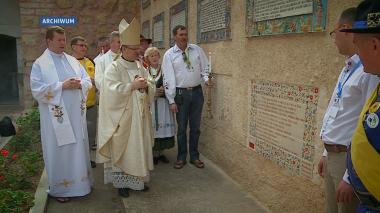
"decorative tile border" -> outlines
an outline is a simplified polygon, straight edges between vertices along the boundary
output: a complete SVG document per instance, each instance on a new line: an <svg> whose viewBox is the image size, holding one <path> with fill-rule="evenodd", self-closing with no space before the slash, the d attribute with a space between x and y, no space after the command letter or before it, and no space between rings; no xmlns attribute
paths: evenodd
<svg viewBox="0 0 380 213"><path fill-rule="evenodd" d="M248 131L248 147L252 149L267 159L274 161L279 165L286 168L296 174L311 178L313 173L313 162L315 154L315 140L317 132L316 123L316 115L319 96L319 89L315 87L292 84L280 83L263 80L252 80L250 95L251 95L249 110L250 110ZM279 100L289 101L299 103L306 107L303 121L304 121L303 137L300 141L302 148L302 153L300 154L294 153L288 150L287 147L282 147L278 144L269 142L261 138L257 128L260 123L256 120L259 106L258 96L274 98ZM277 107L282 108L280 102ZM277 119L274 121L280 123Z"/></svg>
<svg viewBox="0 0 380 213"><path fill-rule="evenodd" d="M174 42L173 38L172 31L175 26L172 25L173 20L174 16L184 12L185 14L185 23L180 23L187 27L188 21L188 1L186 0L182 0L182 1L178 3L170 8L169 19L169 45L170 47L174 46Z"/></svg>
<svg viewBox="0 0 380 213"><path fill-rule="evenodd" d="M227 40L231 39L231 31L230 27L231 17L231 0L197 0L197 39L198 43L204 43L220 41ZM208 16L211 13L215 16L214 19L210 19L211 23L207 24L210 25L205 29L202 25L202 12L207 12ZM219 18L222 14L223 18Z"/></svg>
<svg viewBox="0 0 380 213"><path fill-rule="evenodd" d="M246 0L246 33L248 37L259 36L271 35L286 34L303 33L312 32L322 32L326 30L327 4L327 0L313 0L313 13L311 14L292 16L283 18L254 22L254 14L253 10L254 6L254 0Z"/></svg>

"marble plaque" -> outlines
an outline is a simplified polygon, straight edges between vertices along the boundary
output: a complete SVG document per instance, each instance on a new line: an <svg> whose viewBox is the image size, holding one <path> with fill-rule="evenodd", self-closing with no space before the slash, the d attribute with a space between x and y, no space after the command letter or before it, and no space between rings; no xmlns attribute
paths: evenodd
<svg viewBox="0 0 380 213"><path fill-rule="evenodd" d="M142 35L146 38L151 38L150 35L150 20L147 20L143 22L142 25Z"/></svg>
<svg viewBox="0 0 380 213"><path fill-rule="evenodd" d="M170 26L171 24L171 28L170 30L172 33L172 29L173 30L175 26L180 25L186 26L186 12L187 11L183 10L182 11L172 16Z"/></svg>
<svg viewBox="0 0 380 213"><path fill-rule="evenodd" d="M187 0L184 0L175 5L170 8L170 25L169 29L170 29L169 35L170 34L169 38L170 42L169 40L170 47L174 46L174 42L172 32L175 26L180 25L187 27L187 12L188 4Z"/></svg>
<svg viewBox="0 0 380 213"><path fill-rule="evenodd" d="M327 0L246 0L246 33L248 37L253 36L275 35L282 34L316 32L322 32L326 30L327 4Z"/></svg>
<svg viewBox="0 0 380 213"><path fill-rule="evenodd" d="M198 0L198 43L205 43L209 42L225 40L230 39L230 33L231 35L230 26L230 20L231 16L230 14L231 8L230 6L232 1L228 0Z"/></svg>
<svg viewBox="0 0 380 213"><path fill-rule="evenodd" d="M249 122L248 145L258 153L284 167L299 175L309 176L312 175L313 166L311 166L314 159L314 154L316 134L317 129L316 124L316 114L319 95L319 89L314 87L301 85L287 84L261 80L259 81L252 81L251 88L251 93Z"/></svg>
<svg viewBox="0 0 380 213"><path fill-rule="evenodd" d="M311 14L313 11L313 0L254 0L253 8L254 16L254 21L261 21L292 16L307 14Z"/></svg>
<svg viewBox="0 0 380 213"><path fill-rule="evenodd" d="M153 31L153 37L152 46L159 48L164 48L164 43L163 45L164 37L164 12L163 12L158 15L154 17L153 18L153 24L152 29L153 27L152 33Z"/></svg>

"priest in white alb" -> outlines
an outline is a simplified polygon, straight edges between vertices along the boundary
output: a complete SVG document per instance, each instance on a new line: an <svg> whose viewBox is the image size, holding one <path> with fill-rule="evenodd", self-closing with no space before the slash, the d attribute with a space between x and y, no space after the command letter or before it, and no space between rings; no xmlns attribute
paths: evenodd
<svg viewBox="0 0 380 213"><path fill-rule="evenodd" d="M140 43L140 23L135 19L129 24L123 19L119 26L122 56L116 60L106 69L100 94L98 133L98 151L105 159L110 160L112 168L110 181L116 189L117 187L120 196L128 198L130 189L138 191L147 191L149 188L144 184L149 181L150 171L153 170L153 162L152 149L154 141L149 106L154 97L155 91L155 86L154 82L148 80L147 72L138 60Z"/></svg>
<svg viewBox="0 0 380 213"><path fill-rule="evenodd" d="M90 193L93 180L91 176L91 171L89 153L89 146L86 122L86 99L88 91L92 86L91 79L87 74L83 66L73 57L64 53L66 43L65 32L63 28L56 26L52 26L47 29L46 36L46 40L48 47L44 52L34 63L32 67L30 79L31 90L33 96L38 102L40 114L41 132L41 138L44 160L48 178L49 190L49 195L54 197L60 202L65 202L69 201L70 197L84 196Z"/></svg>
<svg viewBox="0 0 380 213"><path fill-rule="evenodd" d="M112 31L110 35L110 49L105 53L101 56L97 58L95 69L95 83L98 90L102 89L101 88L102 83L104 75L106 69L114 60L118 58L120 50L120 43L119 32L117 31Z"/></svg>

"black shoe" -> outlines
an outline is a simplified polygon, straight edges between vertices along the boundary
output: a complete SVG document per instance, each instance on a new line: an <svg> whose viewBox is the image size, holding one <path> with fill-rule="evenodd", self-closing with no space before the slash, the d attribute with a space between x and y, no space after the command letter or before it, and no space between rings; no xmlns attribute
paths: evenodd
<svg viewBox="0 0 380 213"><path fill-rule="evenodd" d="M122 197L129 197L129 189L127 188L119 188L118 190L118 194Z"/></svg>
<svg viewBox="0 0 380 213"><path fill-rule="evenodd" d="M169 163L169 162L168 158L164 155L160 155L158 158L161 162L165 163Z"/></svg>
<svg viewBox="0 0 380 213"><path fill-rule="evenodd" d="M153 161L154 165L157 165L159 161L159 157L153 157Z"/></svg>
<svg viewBox="0 0 380 213"><path fill-rule="evenodd" d="M96 167L96 162L92 161L90 161L91 167L94 168Z"/></svg>

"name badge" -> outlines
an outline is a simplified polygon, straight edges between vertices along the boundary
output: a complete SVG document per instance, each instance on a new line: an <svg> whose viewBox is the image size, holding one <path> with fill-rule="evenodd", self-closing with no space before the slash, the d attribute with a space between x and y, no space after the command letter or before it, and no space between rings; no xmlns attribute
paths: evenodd
<svg viewBox="0 0 380 213"><path fill-rule="evenodd" d="M333 118L336 118L337 114L339 110L339 104L340 106L339 102L340 102L339 98L335 98L334 100L334 104L332 105L330 109L329 116Z"/></svg>

